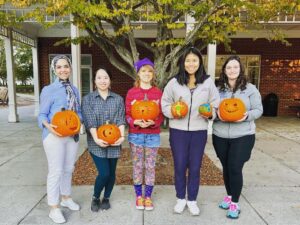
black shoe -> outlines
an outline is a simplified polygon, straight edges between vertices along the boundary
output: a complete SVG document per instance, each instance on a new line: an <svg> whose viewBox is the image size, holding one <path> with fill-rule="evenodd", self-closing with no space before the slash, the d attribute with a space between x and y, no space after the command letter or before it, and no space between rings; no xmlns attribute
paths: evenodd
<svg viewBox="0 0 300 225"><path fill-rule="evenodd" d="M100 205L100 199L93 196L91 204L91 211L96 212L98 212L100 208L101 203Z"/></svg>
<svg viewBox="0 0 300 225"><path fill-rule="evenodd" d="M103 198L102 201L100 208L103 210L107 210L111 207L110 204L109 199L105 198Z"/></svg>

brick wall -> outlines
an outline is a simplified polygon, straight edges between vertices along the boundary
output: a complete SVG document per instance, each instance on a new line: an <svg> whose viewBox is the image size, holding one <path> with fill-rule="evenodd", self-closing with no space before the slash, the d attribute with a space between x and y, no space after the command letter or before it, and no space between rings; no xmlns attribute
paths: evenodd
<svg viewBox="0 0 300 225"><path fill-rule="evenodd" d="M279 102L278 115L295 115L295 111L288 108L289 105L295 105L300 104L292 100L296 98L300 98L300 39L288 39L292 45L291 48L277 42L270 42L264 39L253 40L251 39L232 39L232 50L236 51L237 54L253 54L262 56L261 57L260 93L261 92L263 98L269 93L274 92L279 98ZM82 45L81 50L82 54L92 54L93 75L100 65L104 65L107 68L109 68L113 75L112 88L113 91L125 97L127 90L132 87L133 79L127 75L120 72L112 66L102 51L95 45L92 46ZM41 88L49 83L49 64L48 60L49 54L71 54L71 48L63 46L54 46L54 43L60 39L53 38L39 38L38 45L39 50L40 80ZM230 54L230 52L226 52L220 44L217 49L217 54ZM147 56L146 52L141 49L141 58Z"/></svg>
<svg viewBox="0 0 300 225"><path fill-rule="evenodd" d="M127 90L133 86L133 79L127 75L119 71L113 67L103 52L95 45L90 46L86 45L81 45L81 54L92 54L92 75L94 75L96 71L100 66L104 66L105 68L109 69L112 75L112 91L117 93L124 97L126 96ZM71 47L62 45L58 46L54 46L55 43L61 39L55 38L38 38L39 60L40 83L41 89L42 87L49 84L50 80L49 73L49 54L71 54Z"/></svg>
<svg viewBox="0 0 300 225"><path fill-rule="evenodd" d="M300 98L300 39L287 39L293 46L286 46L278 42L270 42L264 39L259 39L255 40L249 39L232 39L232 49L236 51L239 54L253 54L260 55L261 57L260 91L263 98L268 94L272 92L276 94L279 98L278 115L296 115L295 111L288 108L291 105L299 105L300 103L293 100L296 98ZM227 54L222 46L218 46L217 54Z"/></svg>

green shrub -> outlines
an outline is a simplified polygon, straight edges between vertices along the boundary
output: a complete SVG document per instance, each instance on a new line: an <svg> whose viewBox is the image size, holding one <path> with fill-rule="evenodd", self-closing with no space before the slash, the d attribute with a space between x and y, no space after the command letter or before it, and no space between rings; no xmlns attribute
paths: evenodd
<svg viewBox="0 0 300 225"><path fill-rule="evenodd" d="M34 92L34 88L33 85L16 85L16 92L19 93L32 93Z"/></svg>

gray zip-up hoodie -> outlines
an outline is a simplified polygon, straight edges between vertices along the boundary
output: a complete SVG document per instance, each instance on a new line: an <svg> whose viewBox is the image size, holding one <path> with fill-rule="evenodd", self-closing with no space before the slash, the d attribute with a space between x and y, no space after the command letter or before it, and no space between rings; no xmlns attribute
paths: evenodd
<svg viewBox="0 0 300 225"><path fill-rule="evenodd" d="M176 78L172 78L168 83L164 89L161 102L163 114L170 119L169 122L169 127L171 128L189 131L207 130L208 125L208 121L199 115L198 109L201 104L207 103L211 103L213 107L213 120L216 115L215 108L217 108L220 100L218 91L212 79L208 77L202 84L198 84L192 93L188 86L179 84ZM185 118L179 119L174 119L171 113L171 106L174 102L178 101L181 96L183 101L187 104L189 109L188 113Z"/></svg>
<svg viewBox="0 0 300 225"><path fill-rule="evenodd" d="M263 111L261 96L259 92L253 84L248 83L245 90L241 91L240 89L234 93L234 97L242 100L246 107L247 112L248 116L246 120L242 122L224 122L216 119L213 124L213 134L219 137L224 138L237 138L248 135L255 134L255 125L254 120L258 119L262 115ZM228 89L224 91L219 91L220 96L221 100L225 98L232 98L233 92Z"/></svg>

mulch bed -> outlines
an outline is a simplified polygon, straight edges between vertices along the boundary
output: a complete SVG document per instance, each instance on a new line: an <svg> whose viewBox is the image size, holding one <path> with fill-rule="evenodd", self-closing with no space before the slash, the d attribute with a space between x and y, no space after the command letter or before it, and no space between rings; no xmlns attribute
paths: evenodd
<svg viewBox="0 0 300 225"><path fill-rule="evenodd" d="M75 168L73 175L73 185L93 185L97 175L97 171L90 155L87 150L80 156L80 157L76 163ZM156 176L155 183L161 185L170 185L174 184L173 160L170 148L160 148L158 152L157 160L156 165ZM116 184L123 185L132 185L132 166L130 149L124 148L122 152L121 156L118 161L116 174L117 174L116 180ZM214 164L205 154L204 156L201 171L201 185L223 185L223 180L221 171Z"/></svg>

